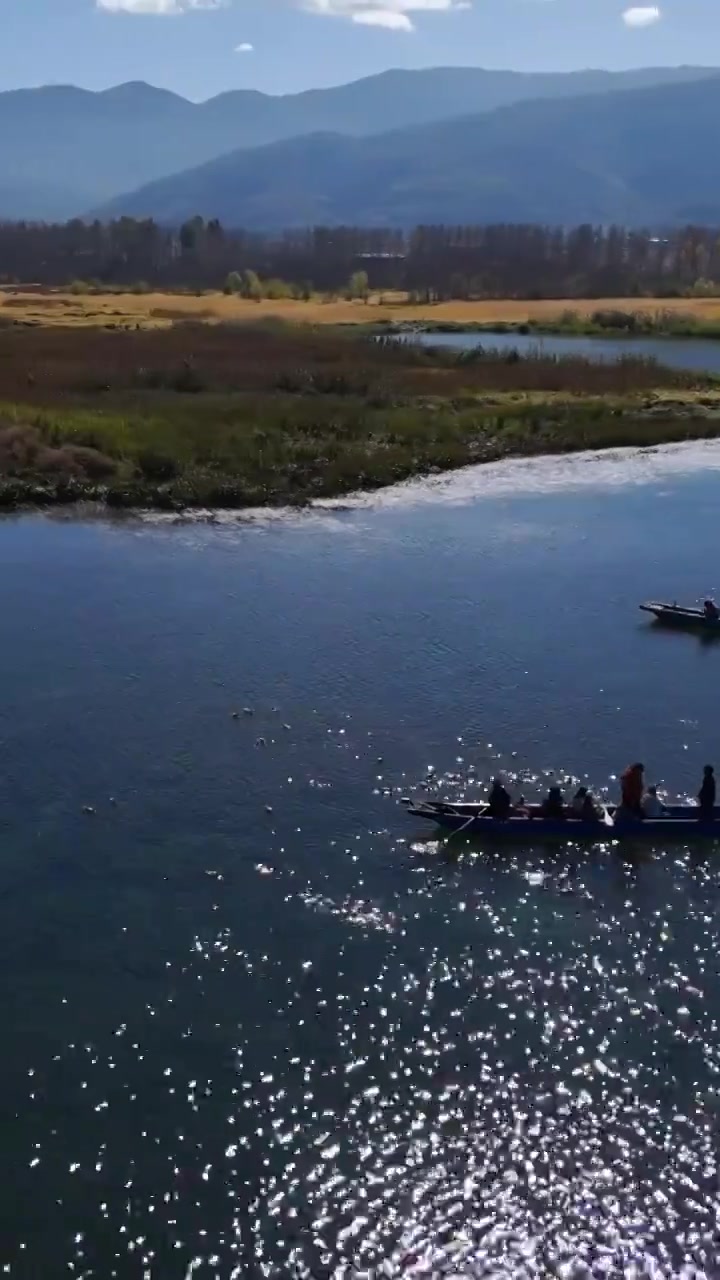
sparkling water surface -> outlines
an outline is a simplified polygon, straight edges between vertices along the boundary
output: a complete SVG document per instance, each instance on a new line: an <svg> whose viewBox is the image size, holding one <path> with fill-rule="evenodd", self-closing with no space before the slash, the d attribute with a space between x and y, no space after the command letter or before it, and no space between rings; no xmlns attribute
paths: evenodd
<svg viewBox="0 0 720 1280"><path fill-rule="evenodd" d="M404 793L471 794L499 766L538 789L553 769L607 787L632 756L674 794L695 793L703 763L717 757L720 646L649 627L635 606L648 595L689 600L720 588L717 548L720 449L710 446L485 468L297 517L220 518L213 523L109 522L23 517L0 528L4 605L2 626L0 935L2 986L0 1273L29 1280L67 1275L128 1280L393 1277L712 1277L720 1274L718 1127L720 1068L720 849L483 849L454 840L443 850L397 803Z"/></svg>

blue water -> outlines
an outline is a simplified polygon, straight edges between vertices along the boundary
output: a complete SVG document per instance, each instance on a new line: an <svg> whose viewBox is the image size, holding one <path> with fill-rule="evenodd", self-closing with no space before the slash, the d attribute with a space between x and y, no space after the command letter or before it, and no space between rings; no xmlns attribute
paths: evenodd
<svg viewBox="0 0 720 1280"><path fill-rule="evenodd" d="M720 374L720 341L690 338L617 337L607 338L601 337L523 334L503 332L459 332L414 335L412 340L435 346L445 346L466 350L480 345L488 349L506 350L514 349L522 353L541 351L550 355L570 355L583 356L593 360L616 361L629 355L656 360L660 363L675 368Z"/></svg>
<svg viewBox="0 0 720 1280"><path fill-rule="evenodd" d="M2 992L0 1264L11 1277L247 1277L645 1275L718 1275L716 1122L720 1073L720 873L715 857L676 847L623 859L610 849L484 853L459 847L444 857L404 814L397 797L424 785L455 795L499 767L545 781L543 770L572 770L602 788L634 756L675 794L695 791L701 766L717 752L719 647L647 626L635 606L646 595L690 599L720 589L715 547L720 478L715 445L694 450L498 467L303 517L165 525L19 517L0 528L0 559L4 584L0 900Z"/></svg>

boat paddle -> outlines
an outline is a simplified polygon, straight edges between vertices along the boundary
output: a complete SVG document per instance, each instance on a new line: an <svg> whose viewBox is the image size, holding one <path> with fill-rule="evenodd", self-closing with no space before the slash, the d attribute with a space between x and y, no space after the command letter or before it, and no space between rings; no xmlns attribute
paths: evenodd
<svg viewBox="0 0 720 1280"><path fill-rule="evenodd" d="M609 813L605 805L601 805L602 813L602 824L607 827L614 828L614 819Z"/></svg>

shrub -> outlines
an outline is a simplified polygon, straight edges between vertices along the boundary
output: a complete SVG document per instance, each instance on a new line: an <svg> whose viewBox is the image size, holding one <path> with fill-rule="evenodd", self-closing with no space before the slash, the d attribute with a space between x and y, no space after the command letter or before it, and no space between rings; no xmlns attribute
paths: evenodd
<svg viewBox="0 0 720 1280"><path fill-rule="evenodd" d="M208 389L207 384L191 364L185 363L179 371L171 378L170 385L173 390L185 394L198 394Z"/></svg>
<svg viewBox="0 0 720 1280"><path fill-rule="evenodd" d="M282 300L292 297L292 288L285 281L275 278L267 281L263 288L265 297L270 300Z"/></svg>
<svg viewBox="0 0 720 1280"><path fill-rule="evenodd" d="M312 381L312 374L307 370L300 369L296 370L284 370L278 373L275 382L276 389L287 393L296 394L305 392L310 388Z"/></svg>
<svg viewBox="0 0 720 1280"><path fill-rule="evenodd" d="M367 271L361 270L353 273L348 284L347 295L349 299L361 299L367 301L369 294L369 281Z"/></svg>
<svg viewBox="0 0 720 1280"><path fill-rule="evenodd" d="M6 475L16 475L33 468L39 451L42 446L38 433L31 427L18 425L0 428L0 472Z"/></svg>
<svg viewBox="0 0 720 1280"><path fill-rule="evenodd" d="M146 479L154 481L165 481L173 479L178 473L178 465L175 459L170 456L151 449L142 449L139 454L137 461L138 469Z"/></svg>
<svg viewBox="0 0 720 1280"><path fill-rule="evenodd" d="M65 445L61 451L74 469L91 479L98 480L107 478L117 472L117 464L115 460L94 448L81 445Z"/></svg>
<svg viewBox="0 0 720 1280"><path fill-rule="evenodd" d="M114 460L91 447L74 444L59 444L56 433L51 434L51 443L44 443L36 428L19 425L0 429L0 473L14 476L36 473L64 476L80 476L97 480L106 478L116 473L117 465Z"/></svg>
<svg viewBox="0 0 720 1280"><path fill-rule="evenodd" d="M614 330L623 330L629 332L635 332L639 326L639 318L636 313L623 311L618 309L600 309L592 313L591 322L600 328Z"/></svg>
<svg viewBox="0 0 720 1280"><path fill-rule="evenodd" d="M239 272L233 271L227 277L223 290L226 295L239 294L243 292L243 279Z"/></svg>

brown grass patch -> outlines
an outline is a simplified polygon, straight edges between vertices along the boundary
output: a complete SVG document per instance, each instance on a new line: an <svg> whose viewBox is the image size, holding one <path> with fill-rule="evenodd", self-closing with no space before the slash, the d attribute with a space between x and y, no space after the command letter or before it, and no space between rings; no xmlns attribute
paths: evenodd
<svg viewBox="0 0 720 1280"><path fill-rule="evenodd" d="M46 475L72 477L96 481L106 480L117 471L117 462L92 447L69 444L54 447L46 442L34 427L22 425L0 426L0 476L20 477L30 475Z"/></svg>
<svg viewBox="0 0 720 1280"><path fill-rule="evenodd" d="M617 363L595 363L583 357L560 359L544 355L521 359L511 352L462 355L449 349L437 352L413 345L312 328L219 326L199 324L160 329L121 331L90 327L79 332L68 327L0 328L0 400L57 405L62 400L98 404L127 393L147 397L161 393L203 394L232 392L355 397L373 406L408 397L458 398L496 392L517 394L616 395L667 387L686 388L704 381L692 375L660 368L652 362L630 359Z"/></svg>

